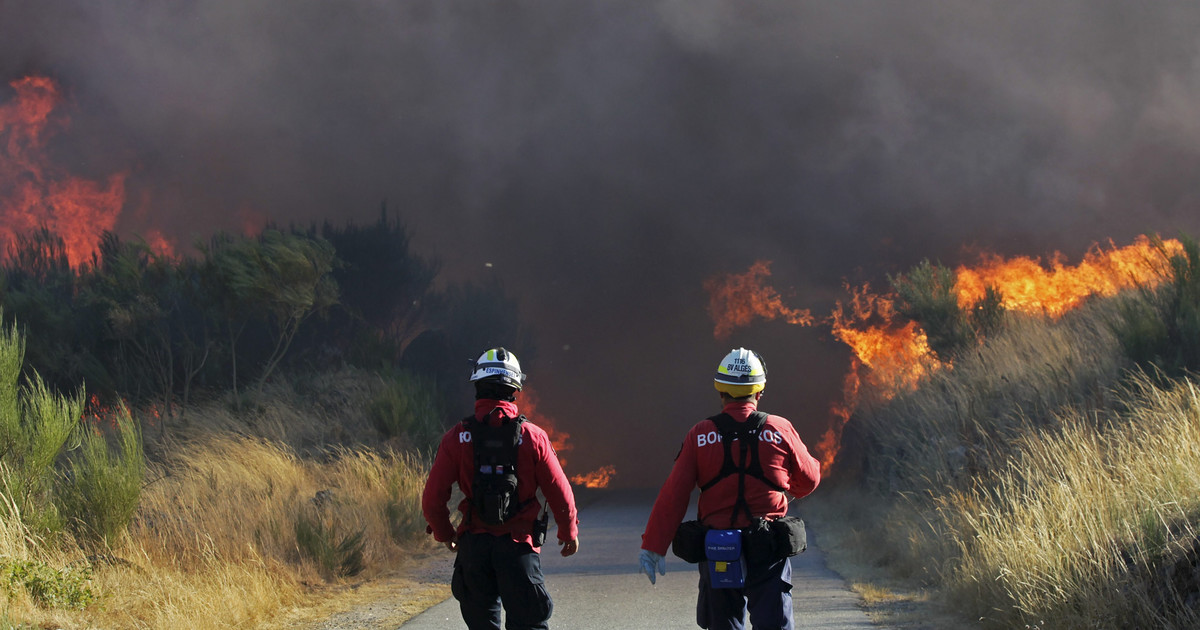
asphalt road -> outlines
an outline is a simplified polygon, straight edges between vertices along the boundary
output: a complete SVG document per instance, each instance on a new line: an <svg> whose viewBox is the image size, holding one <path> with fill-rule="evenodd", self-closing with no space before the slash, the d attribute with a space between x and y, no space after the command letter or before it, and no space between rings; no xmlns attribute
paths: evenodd
<svg viewBox="0 0 1200 630"><path fill-rule="evenodd" d="M668 552L666 576L659 576L653 587L644 575L637 573L637 557L643 531L653 500L653 492L626 491L591 495L580 501L580 552L569 558L560 557L556 544L543 548L542 561L548 589L555 603L550 626L560 630L662 630L695 628L695 607L698 578L697 567L680 561ZM809 550L793 559L794 579L793 601L797 628L829 630L879 630L858 607L858 597L848 589L843 579L826 567L821 553L814 543L819 541L819 532L809 532ZM403 625L404 630L444 630L465 628L455 600L451 599L433 607Z"/></svg>

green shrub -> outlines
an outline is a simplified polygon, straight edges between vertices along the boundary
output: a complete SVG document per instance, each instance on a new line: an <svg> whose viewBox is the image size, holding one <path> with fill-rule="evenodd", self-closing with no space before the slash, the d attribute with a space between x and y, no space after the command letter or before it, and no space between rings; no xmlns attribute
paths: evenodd
<svg viewBox="0 0 1200 630"><path fill-rule="evenodd" d="M1143 293L1128 296L1120 302L1119 317L1113 328L1126 356L1139 365L1148 366L1165 364L1163 354L1169 346L1169 332L1167 324L1152 296Z"/></svg>
<svg viewBox="0 0 1200 630"><path fill-rule="evenodd" d="M345 536L340 536L337 527L331 523L327 524L316 518L311 518L301 513L296 519L295 532L298 547L302 554L314 561L324 574L342 577L357 575L365 568L364 559L365 536L363 529Z"/></svg>
<svg viewBox="0 0 1200 630"><path fill-rule="evenodd" d="M418 537L424 536L426 526L421 506L421 497L430 464L428 454L408 452L394 453L387 460L387 472L385 480L386 494L383 504L383 510L388 534L394 542L403 545Z"/></svg>
<svg viewBox="0 0 1200 630"><path fill-rule="evenodd" d="M1004 321L1003 295L993 286L986 287L984 296L965 311L959 304L956 288L956 275L952 269L925 259L907 273L889 277L889 282L899 298L897 310L900 315L918 323L926 333L930 348L944 361L948 361L958 352L973 345L980 339L999 332Z"/></svg>
<svg viewBox="0 0 1200 630"><path fill-rule="evenodd" d="M10 597L15 596L18 588L24 590L38 606L49 608L83 609L98 598L91 586L92 573L89 567L78 569L71 568L55 569L41 562L33 561L10 561L0 563L0 582Z"/></svg>
<svg viewBox="0 0 1200 630"><path fill-rule="evenodd" d="M94 544L103 542L109 546L127 528L138 505L146 467L140 431L126 408L122 405L115 417L117 450L111 448L105 435L97 427L83 428L80 448L71 459L66 473L61 476L57 497L62 514L81 541Z"/></svg>
<svg viewBox="0 0 1200 630"><path fill-rule="evenodd" d="M59 396L53 393L35 373L22 388L18 385L25 346L24 339L15 325L0 329L0 485L0 490L11 498L2 505L7 514L38 530L55 531L61 525L49 495L55 475L55 463L66 446L82 415L84 406L84 394L82 389L71 396Z"/></svg>
<svg viewBox="0 0 1200 630"><path fill-rule="evenodd" d="M395 473L389 480L389 499L385 507L385 513L391 537L397 542L404 542L416 536L424 534L426 525L421 506L421 498L427 467L410 458L405 460L402 465L398 465Z"/></svg>
<svg viewBox="0 0 1200 630"><path fill-rule="evenodd" d="M419 449L427 450L435 448L444 430L442 423L443 413L438 402L439 398L435 384L429 379L401 369L385 377L385 384L381 392L368 404L368 413L379 430L389 437L406 436L413 445Z"/></svg>
<svg viewBox="0 0 1200 630"><path fill-rule="evenodd" d="M1145 288L1126 297L1114 326L1114 330L1127 356L1140 366L1152 366L1168 376L1179 376L1186 372L1200 372L1200 246L1194 238L1182 237L1183 252L1170 254L1161 241L1155 241L1157 250L1164 260L1167 280L1156 287Z"/></svg>
<svg viewBox="0 0 1200 630"><path fill-rule="evenodd" d="M993 286L988 286L985 290L985 295L973 305L970 314L969 321L977 336L986 338L999 332L1004 322L1005 310L1003 306L1003 296L998 289Z"/></svg>
<svg viewBox="0 0 1200 630"><path fill-rule="evenodd" d="M959 305L955 288L955 275L952 269L924 260L907 273L889 277L889 282L900 298L897 310L903 316L919 323L926 332L930 348L943 360L949 360L954 353L975 341L975 334Z"/></svg>
<svg viewBox="0 0 1200 630"><path fill-rule="evenodd" d="M385 508L385 513L389 528L389 532L393 540L399 543L404 542L419 534L424 534L424 528L426 524L423 518L420 502L420 495L414 496L401 496L388 502Z"/></svg>

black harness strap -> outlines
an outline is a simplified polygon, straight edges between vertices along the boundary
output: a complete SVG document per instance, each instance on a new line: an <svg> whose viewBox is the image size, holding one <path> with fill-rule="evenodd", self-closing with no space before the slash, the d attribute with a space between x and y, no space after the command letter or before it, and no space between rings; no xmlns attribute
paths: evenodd
<svg viewBox="0 0 1200 630"><path fill-rule="evenodd" d="M745 496L745 481L747 476L754 477L775 491L786 492L785 488L768 479L763 471L759 457L759 434L769 414L754 410L745 423L738 423L725 412L709 418L716 426L721 437L724 453L724 460L721 469L715 477L700 487L702 492L709 489L722 480L734 474L738 475L738 484L737 495L730 521L730 528L734 524L739 510L745 513L749 521L754 519ZM739 446L740 466L735 464L732 455L732 444L735 438Z"/></svg>
<svg viewBox="0 0 1200 630"><path fill-rule="evenodd" d="M504 520L518 513L529 501L519 502L519 492L516 487L520 444L521 440L521 425L527 420L524 414L512 419L507 419L499 426L493 427L485 421L480 421L473 415L464 418L463 425L470 432L474 457L474 471L475 479L472 485L471 509L468 513L467 518L473 521L483 497L475 496L476 492L482 489L479 484L482 467L490 471L498 464L505 467L507 473L513 480L512 500Z"/></svg>

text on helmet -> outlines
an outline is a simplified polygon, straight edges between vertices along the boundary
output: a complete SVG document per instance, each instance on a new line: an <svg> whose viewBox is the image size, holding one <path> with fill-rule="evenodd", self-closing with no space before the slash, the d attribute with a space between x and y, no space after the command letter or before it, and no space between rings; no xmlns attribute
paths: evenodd
<svg viewBox="0 0 1200 630"><path fill-rule="evenodd" d="M511 370L503 368L491 367L486 367L479 370L479 371L486 374L493 374L516 377L517 373Z"/></svg>
<svg viewBox="0 0 1200 630"><path fill-rule="evenodd" d="M753 368L746 359L738 357L733 359L731 362L726 364L726 370L729 372L753 373Z"/></svg>

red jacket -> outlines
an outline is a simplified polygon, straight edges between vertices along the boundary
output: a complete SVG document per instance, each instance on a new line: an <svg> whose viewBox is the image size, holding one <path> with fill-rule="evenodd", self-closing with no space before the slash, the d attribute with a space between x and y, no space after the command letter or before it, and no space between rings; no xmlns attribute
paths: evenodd
<svg viewBox="0 0 1200 630"><path fill-rule="evenodd" d="M724 450L714 422L705 418L689 431L667 479L659 493L643 536L643 548L664 556L685 514L693 488L705 485L719 474L724 461ZM815 489L820 479L820 463L812 457L789 421L779 416L769 415L760 433L758 444L759 458L765 477L794 497L803 497ZM738 475L733 474L700 493L698 504L699 517L712 527L728 528L737 496ZM786 493L774 490L755 477L746 476L745 497L753 516L771 518L786 515L788 508ZM756 403L736 401L725 405L723 411L743 423L756 408ZM739 513L732 527L741 528L750 524L744 513ZM736 447L730 450L735 463L741 465L740 452Z"/></svg>
<svg viewBox="0 0 1200 630"><path fill-rule="evenodd" d="M490 526L469 517L471 492L474 475L474 452L466 422L460 422L443 436L422 495L422 510L428 525L427 530L439 542L449 541L465 531L475 533L510 534L514 541L530 543L533 524L540 514L541 508L535 492L540 489L551 508L557 528L559 541L567 542L578 537L578 519L573 493L546 432L530 422L522 423L517 465L518 497L525 505L518 514L502 525ZM497 425L505 418L514 418L519 415L515 403L493 400L477 400L475 419ZM456 530L450 522L448 504L451 497L452 487L456 482L465 497L457 507L464 517Z"/></svg>

